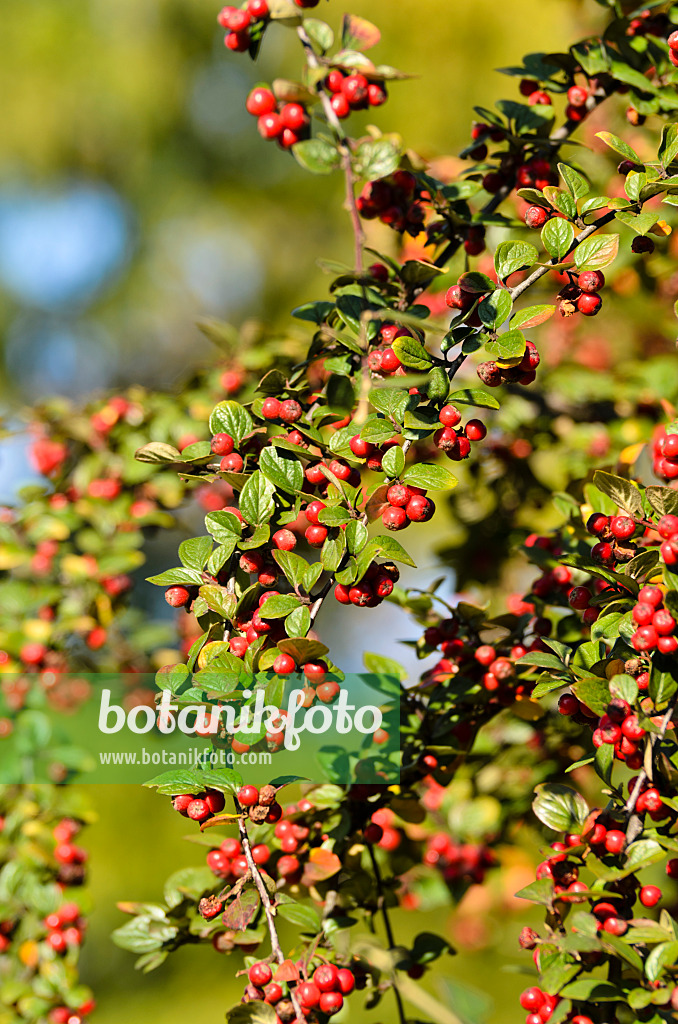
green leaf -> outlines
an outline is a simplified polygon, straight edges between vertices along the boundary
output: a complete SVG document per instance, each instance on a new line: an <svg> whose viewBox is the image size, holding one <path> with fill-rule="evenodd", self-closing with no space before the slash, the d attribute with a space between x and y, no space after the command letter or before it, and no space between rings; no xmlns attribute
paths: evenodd
<svg viewBox="0 0 678 1024"><path fill-rule="evenodd" d="M579 271L590 270L600 270L611 264L617 256L619 247L619 234L608 234L587 239L578 245L573 254L575 264Z"/></svg>
<svg viewBox="0 0 678 1024"><path fill-rule="evenodd" d="M356 520L352 520L347 526L345 533L347 545L348 554L356 555L364 548L368 540L368 532L364 524Z"/></svg>
<svg viewBox="0 0 678 1024"><path fill-rule="evenodd" d="M547 221L542 230L541 235L542 242L551 257L559 261L563 259L569 251L575 238L574 226L562 217L553 217Z"/></svg>
<svg viewBox="0 0 678 1024"><path fill-rule="evenodd" d="M350 14L344 14L342 21L342 27L341 44L342 50L354 50L363 51L371 48L378 44L381 38L381 34L378 28L366 19Z"/></svg>
<svg viewBox="0 0 678 1024"><path fill-rule="evenodd" d="M437 465L432 465L417 463L410 466L402 476L402 480L409 485L425 489L438 490L450 489L456 486L457 481L453 474L444 467Z"/></svg>
<svg viewBox="0 0 678 1024"><path fill-rule="evenodd" d="M387 450L382 459L382 471L390 478L398 478L404 470L405 464L405 457L400 446L393 446Z"/></svg>
<svg viewBox="0 0 678 1024"><path fill-rule="evenodd" d="M652 508L661 515L672 514L678 514L678 491L668 487L660 486L650 486L645 489L645 494Z"/></svg>
<svg viewBox="0 0 678 1024"><path fill-rule="evenodd" d="M266 599L259 610L260 617L266 619L283 618L300 606L300 602L299 598L291 594L272 596Z"/></svg>
<svg viewBox="0 0 678 1024"><path fill-rule="evenodd" d="M384 419L379 418L368 421L363 427L360 432L360 437L365 440L370 441L378 445L392 438L394 434L394 427L390 422Z"/></svg>
<svg viewBox="0 0 678 1024"><path fill-rule="evenodd" d="M603 131L596 133L596 137L600 138L606 145L618 154L626 159L630 160L634 163L643 166L643 162L636 152L623 140L611 133Z"/></svg>
<svg viewBox="0 0 678 1024"><path fill-rule="evenodd" d="M494 409L499 409L500 405L496 398L481 389L475 388L469 388L456 391L448 396L447 401L452 404L467 404L476 407Z"/></svg>
<svg viewBox="0 0 678 1024"><path fill-rule="evenodd" d="M532 244L521 241L507 241L499 244L495 252L494 263L498 278L503 281L514 272L531 267L536 261L538 257L538 251Z"/></svg>
<svg viewBox="0 0 678 1024"><path fill-rule="evenodd" d="M623 1000L623 993L615 986L608 982L597 979L579 979L572 982L562 989L560 994L563 998L585 1002L594 1002Z"/></svg>
<svg viewBox="0 0 678 1024"><path fill-rule="evenodd" d="M577 215L577 206L575 201L570 194L554 186L548 186L544 188L544 195L552 207L562 214L569 220L574 220Z"/></svg>
<svg viewBox="0 0 678 1024"><path fill-rule="evenodd" d="M315 323L319 325L325 323L329 316L335 308L335 303L326 301L314 301L302 305L292 310L292 316L298 319Z"/></svg>
<svg viewBox="0 0 678 1024"><path fill-rule="evenodd" d="M323 139L314 138L298 142L292 146L292 152L298 163L306 170L316 174L329 174L340 164L340 155L336 146Z"/></svg>
<svg viewBox="0 0 678 1024"><path fill-rule="evenodd" d="M532 805L533 810L538 819L548 827L558 832L569 832L576 831L576 826L583 824L590 810L584 798L574 790L569 787L552 783L542 783L535 788L536 795Z"/></svg>
<svg viewBox="0 0 678 1024"><path fill-rule="evenodd" d="M598 469L594 474L593 481L595 487L608 496L619 506L631 515L637 518L643 518L643 505L639 488L630 481Z"/></svg>
<svg viewBox="0 0 678 1024"><path fill-rule="evenodd" d="M210 417L209 424L210 430L213 435L219 433L224 432L230 435L237 446L253 429L253 421L248 411L239 403L232 401L225 401L218 404L214 409Z"/></svg>
<svg viewBox="0 0 678 1024"><path fill-rule="evenodd" d="M673 123L664 125L662 129L662 137L658 152L658 157L665 171L678 154L678 124Z"/></svg>
<svg viewBox="0 0 678 1024"><path fill-rule="evenodd" d="M409 673L400 663L389 657L366 651L363 654L363 663L368 671L377 675L392 676L404 682L407 680Z"/></svg>
<svg viewBox="0 0 678 1024"><path fill-rule="evenodd" d="M199 585L203 583L202 573L197 570L185 568L174 568L152 577L147 578L147 582L162 586L170 586L179 584L186 585Z"/></svg>
<svg viewBox="0 0 678 1024"><path fill-rule="evenodd" d="M252 525L262 525L270 519L275 509L274 495L275 487L258 469L247 480L242 490L239 503L240 511L246 521Z"/></svg>
<svg viewBox="0 0 678 1024"><path fill-rule="evenodd" d="M329 648L324 644L317 640L306 638L287 638L279 641L277 646L284 653L286 653L293 657L297 665L305 664L309 661L316 661L324 658L329 652Z"/></svg>
<svg viewBox="0 0 678 1024"><path fill-rule="evenodd" d="M395 388L380 388L374 387L369 394L369 400L371 405L376 409L388 416L392 416L397 420L402 421L407 405L409 396L404 392Z"/></svg>
<svg viewBox="0 0 678 1024"><path fill-rule="evenodd" d="M308 932L315 934L319 933L322 929L320 917L316 910L312 907L304 905L295 901L289 902L280 902L280 896L276 905L277 914L284 919Z"/></svg>
<svg viewBox="0 0 678 1024"><path fill-rule="evenodd" d="M539 651L534 651L523 655L517 662L518 668L527 665L531 665L562 672L566 671L566 666L554 655Z"/></svg>
<svg viewBox="0 0 678 1024"><path fill-rule="evenodd" d="M495 290L492 294L486 297L479 305L477 311L483 324L489 328L495 330L509 318L512 307L512 300L508 289L501 288Z"/></svg>
<svg viewBox="0 0 678 1024"><path fill-rule="evenodd" d="M209 513L205 518L205 525L208 531L219 544L227 545L238 540L242 532L242 524L236 515L232 513L222 510Z"/></svg>
<svg viewBox="0 0 678 1024"><path fill-rule="evenodd" d="M373 557L380 553L392 559L416 568L416 564L411 557L403 547L401 543L394 538L389 536L385 536L374 539L370 542L361 554L361 558L367 553L372 553Z"/></svg>
<svg viewBox="0 0 678 1024"><path fill-rule="evenodd" d="M178 551L179 557L184 567L201 571L203 570L208 560L212 550L213 544L212 537L204 536L187 539L180 543Z"/></svg>
<svg viewBox="0 0 678 1024"><path fill-rule="evenodd" d="M359 176L368 180L372 180L389 176L398 169L400 158L400 151L393 141L383 138L372 141L365 141L358 145L354 160L354 169Z"/></svg>
<svg viewBox="0 0 678 1024"><path fill-rule="evenodd" d="M330 506L321 510L318 516L319 522L323 525L330 527L337 527L345 525L349 523L351 519L350 513L344 508L339 506Z"/></svg>
<svg viewBox="0 0 678 1024"><path fill-rule="evenodd" d="M660 944L654 948L648 956L645 965L645 975L651 981L656 981L662 976L665 967L674 965L678 959L678 941L674 940Z"/></svg>
<svg viewBox="0 0 678 1024"><path fill-rule="evenodd" d="M395 339L392 345L393 350L402 364L412 369L425 370L431 366L432 362L432 358L423 344L417 339L412 337L402 336Z"/></svg>
<svg viewBox="0 0 678 1024"><path fill-rule="evenodd" d="M558 170L572 196L577 200L588 194L590 190L590 186L586 178L579 172L570 166L564 163L558 163Z"/></svg>
<svg viewBox="0 0 678 1024"><path fill-rule="evenodd" d="M330 26L326 23L318 19L312 18L305 18L303 22L303 26L308 36L322 54L326 53L333 46L334 40L334 34Z"/></svg>
<svg viewBox="0 0 678 1024"><path fill-rule="evenodd" d="M274 1008L267 1003L256 1000L238 1004L226 1013L226 1018L227 1024L276 1024L276 1013Z"/></svg>
<svg viewBox="0 0 678 1024"><path fill-rule="evenodd" d="M514 894L518 898L548 906L553 902L553 882L549 879L540 879L530 884Z"/></svg>
<svg viewBox="0 0 678 1024"><path fill-rule="evenodd" d="M330 410L339 414L343 414L351 411L354 405L356 396L353 383L349 377L332 373L327 384L327 404ZM342 304L342 298L338 301Z"/></svg>
<svg viewBox="0 0 678 1024"><path fill-rule="evenodd" d="M346 546L346 541L344 531L338 531L337 537L328 536L323 545L321 551L320 560L324 569L329 572L334 572L338 569L343 557Z"/></svg>
<svg viewBox="0 0 678 1024"><path fill-rule="evenodd" d="M526 347L526 340L524 334L519 329L512 329L500 335L494 341L488 342L485 346L486 351L496 360L501 362L508 361L516 362L520 360L524 354Z"/></svg>
<svg viewBox="0 0 678 1024"><path fill-rule="evenodd" d="M300 462L293 454L285 452L279 452L273 447L268 446L262 449L259 460L262 473L276 487L288 492L295 493L302 489L304 481L304 473Z"/></svg>
<svg viewBox="0 0 678 1024"><path fill-rule="evenodd" d="M310 612L307 606L301 606L288 615L285 621L285 629L289 637L305 637L308 633L311 627L311 621Z"/></svg>
<svg viewBox="0 0 678 1024"><path fill-rule="evenodd" d="M137 461L155 464L181 462L181 452L171 445L161 442L152 442L135 451L135 458Z"/></svg>

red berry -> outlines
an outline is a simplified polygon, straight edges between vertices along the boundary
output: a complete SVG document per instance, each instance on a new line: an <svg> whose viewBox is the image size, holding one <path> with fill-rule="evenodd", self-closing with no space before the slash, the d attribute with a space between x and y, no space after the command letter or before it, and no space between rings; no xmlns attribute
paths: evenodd
<svg viewBox="0 0 678 1024"><path fill-rule="evenodd" d="M461 414L457 408L452 405L444 405L439 412L439 420L444 426L453 427L457 426L461 420Z"/></svg>
<svg viewBox="0 0 678 1024"><path fill-rule="evenodd" d="M618 854L622 852L626 844L626 837L624 833L618 830L609 830L605 837L605 848L609 853Z"/></svg>
<svg viewBox="0 0 678 1024"><path fill-rule="evenodd" d="M319 1008L321 1012L330 1016L335 1014L341 1010L344 1002L343 996L340 992L334 991L321 993Z"/></svg>
<svg viewBox="0 0 678 1024"><path fill-rule="evenodd" d="M317 985L312 982L304 982L297 987L296 991L301 1007L307 1009L313 1009L319 1005L321 992Z"/></svg>
<svg viewBox="0 0 678 1024"><path fill-rule="evenodd" d="M356 108L364 104L368 101L368 92L369 84L364 75L358 73L347 76L342 83L342 92L351 107Z"/></svg>
<svg viewBox="0 0 678 1024"><path fill-rule="evenodd" d="M283 105L280 111L280 116L284 126L294 131L297 131L305 127L309 121L308 115L305 109L300 103L291 102Z"/></svg>
<svg viewBox="0 0 678 1024"><path fill-rule="evenodd" d="M165 592L165 601L172 607L183 607L189 603L190 599L190 594L187 588L179 585L168 588Z"/></svg>
<svg viewBox="0 0 678 1024"><path fill-rule="evenodd" d="M227 48L235 52L244 52L249 48L250 42L250 37L248 31L238 32L231 31L225 36L224 43Z"/></svg>
<svg viewBox="0 0 678 1024"><path fill-rule="evenodd" d="M272 971L270 966L262 961L251 966L248 972L249 981L254 985L258 987L262 987L268 984L272 979Z"/></svg>
<svg viewBox="0 0 678 1024"><path fill-rule="evenodd" d="M269 13L269 9L267 0L248 0L247 9L252 18L259 20L267 17Z"/></svg>
<svg viewBox="0 0 678 1024"><path fill-rule="evenodd" d="M593 293L598 291L605 285L605 279L603 273L599 271L585 271L580 274L578 280L578 285L581 291L587 293Z"/></svg>
<svg viewBox="0 0 678 1024"><path fill-rule="evenodd" d="M235 452L221 459L220 464L220 472L233 472L237 473L241 472L244 466L244 461L241 455Z"/></svg>
<svg viewBox="0 0 678 1024"><path fill-rule="evenodd" d="M410 488L406 484L397 483L390 486L387 492L386 499L392 506L403 508L407 505L412 495Z"/></svg>
<svg viewBox="0 0 678 1024"><path fill-rule="evenodd" d="M367 606L373 598L373 591L369 584L365 582L360 582L351 587L348 593L350 603L361 608Z"/></svg>
<svg viewBox="0 0 678 1024"><path fill-rule="evenodd" d="M525 224L532 229L537 229L542 227L549 218L549 214L547 210L539 206L530 206L526 211L524 217Z"/></svg>
<svg viewBox="0 0 678 1024"><path fill-rule="evenodd" d="M341 91L332 95L330 100L330 104L337 118L344 119L349 115L351 109L347 98Z"/></svg>
<svg viewBox="0 0 678 1024"><path fill-rule="evenodd" d="M402 364L392 348L387 348L382 353L381 364L381 368L384 372L391 373L400 368Z"/></svg>
<svg viewBox="0 0 678 1024"><path fill-rule="evenodd" d="M650 605L655 608L662 604L663 596L661 589L656 586L646 585L641 588L638 594L638 602Z"/></svg>
<svg viewBox="0 0 678 1024"><path fill-rule="evenodd" d="M478 441L483 439L487 433L487 428L480 420L474 419L467 422L465 429L465 433L470 441Z"/></svg>
<svg viewBox="0 0 678 1024"><path fill-rule="evenodd" d="M338 972L338 977L339 989L343 995L348 995L355 989L355 978L352 972L347 968L340 968Z"/></svg>
<svg viewBox="0 0 678 1024"><path fill-rule="evenodd" d="M214 435L211 441L211 451L218 456L226 456L231 454L234 449L234 440L228 433L220 433L215 435Z"/></svg>
<svg viewBox="0 0 678 1024"><path fill-rule="evenodd" d="M211 816L210 808L205 800L197 798L191 801L187 808L187 816L193 820L200 822L204 821Z"/></svg>
<svg viewBox="0 0 678 1024"><path fill-rule="evenodd" d="M600 295L595 292L590 293L582 293L577 300L577 308L582 315L591 316L597 315L602 305L602 300Z"/></svg>
<svg viewBox="0 0 678 1024"><path fill-rule="evenodd" d="M293 399L288 399L280 403L278 417L285 423L293 423L298 421L301 417L303 411L299 402Z"/></svg>
<svg viewBox="0 0 678 1024"><path fill-rule="evenodd" d="M276 100L274 94L270 89L262 87L255 87L249 94L246 103L246 108L249 113L257 117L275 112L276 108Z"/></svg>
<svg viewBox="0 0 678 1024"><path fill-rule="evenodd" d="M410 521L419 522L427 522L432 518L435 512L435 505L432 500L422 495L414 495L407 504L405 511L407 517Z"/></svg>
<svg viewBox="0 0 678 1024"><path fill-rule="evenodd" d="M279 675L288 675L296 671L296 663L290 655L283 653L277 657L273 663L273 671Z"/></svg>
<svg viewBox="0 0 678 1024"><path fill-rule="evenodd" d="M652 885L647 885L642 887L639 894L639 898L642 905L648 908L654 907L662 898L662 892L659 887Z"/></svg>
<svg viewBox="0 0 678 1024"><path fill-rule="evenodd" d="M568 602L571 607L578 610L582 610L588 607L592 596L590 591L585 586L573 587L568 596Z"/></svg>
<svg viewBox="0 0 678 1024"><path fill-rule="evenodd" d="M587 91L583 88L575 85L569 88L567 94L568 100L571 105L576 108L585 106L588 96Z"/></svg>
<svg viewBox="0 0 678 1024"><path fill-rule="evenodd" d="M537 986L526 989L519 997L519 1001L522 1008L529 1011L537 1011L544 1003L544 994Z"/></svg>
<svg viewBox="0 0 678 1024"><path fill-rule="evenodd" d="M403 508L393 506L389 506L382 514L382 520L386 528L393 531L398 531L406 527L410 521L406 512Z"/></svg>
<svg viewBox="0 0 678 1024"><path fill-rule="evenodd" d="M293 532L288 529L280 529L273 534L271 538L271 542L278 550L287 551L292 551L296 546L297 541Z"/></svg>
<svg viewBox="0 0 678 1024"><path fill-rule="evenodd" d="M317 548L322 547L328 535L328 531L326 527L322 525L312 525L307 528L305 532L305 537L308 544L313 547Z"/></svg>
<svg viewBox="0 0 678 1024"><path fill-rule="evenodd" d="M356 435L349 443L349 446L354 455L361 458L369 455L374 448L374 445L370 442L363 440L360 436Z"/></svg>
<svg viewBox="0 0 678 1024"><path fill-rule="evenodd" d="M338 970L336 966L332 964L323 964L315 970L313 977L313 981L321 993L332 992L337 988L339 979Z"/></svg>
<svg viewBox="0 0 678 1024"><path fill-rule="evenodd" d="M560 714L567 716L573 715L579 712L579 701L573 694L565 693L559 698L558 705L558 710Z"/></svg>
<svg viewBox="0 0 678 1024"><path fill-rule="evenodd" d="M631 518L624 516L614 516L610 522L610 529L615 538L619 540L626 540L633 536L635 532L636 526L635 522Z"/></svg>
<svg viewBox="0 0 678 1024"><path fill-rule="evenodd" d="M281 404L279 400L273 397L266 398L262 405L262 416L266 419L271 420L276 419L280 416Z"/></svg>
<svg viewBox="0 0 678 1024"><path fill-rule="evenodd" d="M259 792L256 786L246 785L239 790L236 795L239 803L246 808L258 804L259 798Z"/></svg>

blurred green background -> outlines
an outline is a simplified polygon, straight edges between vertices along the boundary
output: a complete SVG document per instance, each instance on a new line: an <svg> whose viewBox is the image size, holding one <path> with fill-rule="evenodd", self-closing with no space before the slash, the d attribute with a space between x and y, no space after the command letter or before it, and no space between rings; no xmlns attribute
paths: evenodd
<svg viewBox="0 0 678 1024"><path fill-rule="evenodd" d="M252 83L278 76L295 77L299 56L292 33L270 31L256 67L244 56L225 53L215 20L218 7L203 0L3 0L3 57L0 73L0 324L3 413L11 418L20 404L54 392L76 396L131 382L172 388L189 368L213 355L193 321L206 314L239 321L253 314L283 325L294 304L322 295L326 286L315 257L349 258L352 245L341 205L342 183L338 178L309 179L288 155L261 141L243 105ZM428 158L455 152L467 142L473 104L489 105L501 95L515 96L516 84L493 72L533 50L561 49L586 33L600 8L557 0L455 0L356 0L351 11L379 23L384 35L376 57L418 76L393 85L389 102L374 119L385 130L401 130L407 144ZM137 788L99 787L94 794L100 821L84 837L92 851L91 876L94 911L83 957L84 977L97 991L99 1024L160 1018L166 1023L219 1021L243 986L233 978L237 960L204 950L183 950L148 978L133 972L133 957L112 945L109 932L124 919L115 909L116 900L153 900L161 895L163 880L175 868L203 861L200 848L181 842L188 828L164 800ZM469 1020L498 1024L519 1019L518 995L526 978L505 968L529 962L516 946L524 916L512 916L509 895L526 882L523 859L516 866L467 899L467 906L444 925L453 942L460 936L470 950L440 966L424 981L446 1001L446 984L470 986ZM5 493L25 470L23 446L5 445L0 470L0 489ZM404 941L421 928L441 928L441 914L395 914L396 932ZM334 0L313 12L337 25L345 7ZM355 1020L364 1020L356 997L349 1011ZM389 1003L369 1019L389 1019ZM493 907L484 926L479 914Z"/></svg>

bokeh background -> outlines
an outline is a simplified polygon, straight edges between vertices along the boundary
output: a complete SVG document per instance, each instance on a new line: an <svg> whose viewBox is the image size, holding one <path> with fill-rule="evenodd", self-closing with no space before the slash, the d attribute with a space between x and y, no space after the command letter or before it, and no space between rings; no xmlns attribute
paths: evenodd
<svg viewBox="0 0 678 1024"><path fill-rule="evenodd" d="M156 388L177 388L188 370L213 358L209 343L193 324L200 315L239 322L253 315L283 325L293 305L322 295L326 284L314 258L350 259L351 239L341 205L342 182L337 178L308 178L288 155L261 141L243 105L252 83L277 76L295 77L299 58L292 33L269 32L258 65L225 52L216 22L217 5L197 0L2 0L3 56L0 70L0 282L1 408L8 427L21 424L21 408L53 393L79 398L105 388L141 383ZM456 153L467 141L473 106L515 93L515 83L493 72L528 51L561 49L588 32L583 20L596 10L564 0L355 0L350 10L381 25L379 59L416 74L410 82L394 84L389 102L377 115L382 129L401 131L407 144L428 158ZM100 787L95 794L100 822L89 830L93 916L82 962L84 977L97 991L99 1024L163 1019L163 1024L218 1021L241 990L235 959L202 950L183 950L148 978L134 972L133 957L112 945L109 932L124 920L114 902L159 898L164 878L177 867L202 862L201 848L185 844L186 823L171 812L168 802L137 788ZM519 854L514 865L481 889L473 890L445 925L450 940L466 951L445 961L424 981L466 1021L496 1024L518 1019L517 994L525 985L516 938L524 918L511 894L530 880ZM0 446L0 501L31 478L21 433ZM440 914L394 914L396 931L404 942L417 929L441 926ZM338 25L344 6L334 0L315 13ZM350 1014L361 1022L360 999L353 999ZM369 1019L387 1019L389 1006ZM436 573L424 558L423 574Z"/></svg>

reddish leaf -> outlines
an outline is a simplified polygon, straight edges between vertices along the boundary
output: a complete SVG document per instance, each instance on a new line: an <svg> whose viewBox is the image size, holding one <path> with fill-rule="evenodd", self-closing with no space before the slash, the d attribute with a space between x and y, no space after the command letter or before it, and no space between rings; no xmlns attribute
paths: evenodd
<svg viewBox="0 0 678 1024"><path fill-rule="evenodd" d="M241 931L247 928L255 916L259 906L260 900L259 893L255 889L251 888L245 891L229 904L222 916L223 924L228 928L235 931Z"/></svg>
<svg viewBox="0 0 678 1024"><path fill-rule="evenodd" d="M381 33L377 27L365 19L349 14L345 14L342 23L342 48L364 51L378 44L381 38Z"/></svg>
<svg viewBox="0 0 678 1024"><path fill-rule="evenodd" d="M294 963L294 962L288 959L279 965L274 974L274 980L279 983L286 982L298 981L300 976L298 969Z"/></svg>
<svg viewBox="0 0 678 1024"><path fill-rule="evenodd" d="M311 851L308 861L305 866L302 880L302 884L309 886L325 880L331 877L341 869L341 862L338 856L327 849L321 848L316 848Z"/></svg>

